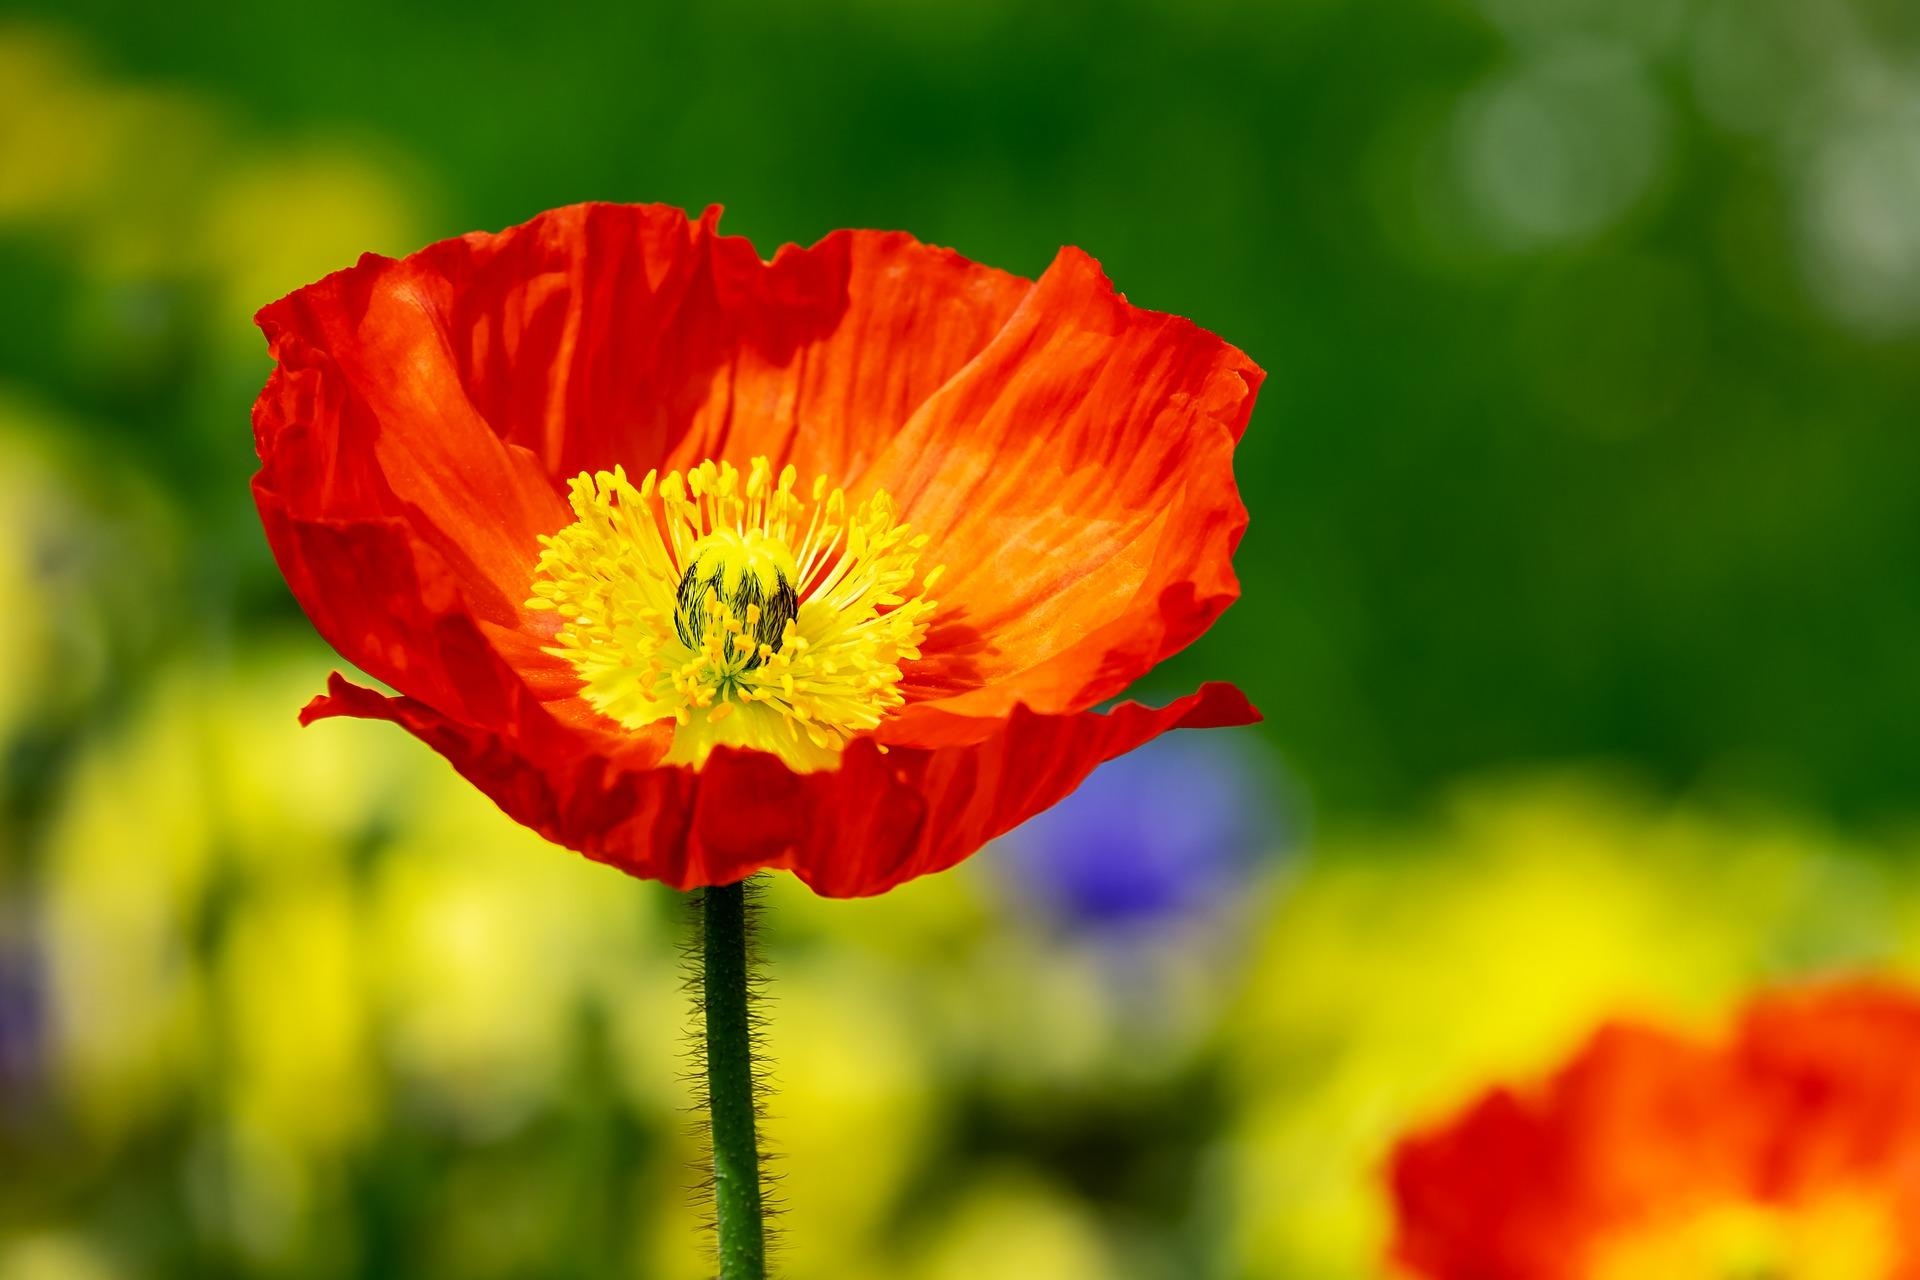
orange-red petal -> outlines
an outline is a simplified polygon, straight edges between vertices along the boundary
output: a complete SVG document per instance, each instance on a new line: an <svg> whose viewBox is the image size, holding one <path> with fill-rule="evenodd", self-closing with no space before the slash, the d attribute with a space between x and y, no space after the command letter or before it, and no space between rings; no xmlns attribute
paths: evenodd
<svg viewBox="0 0 1920 1280"><path fill-rule="evenodd" d="M903 687L911 704L885 732L889 740L927 744L987 731L966 718L993 720L1020 703L1049 714L1071 713L1111 697L1202 633L1239 593L1230 560L1247 523L1232 472L1232 457L1264 374L1243 353L1184 319L1129 306L1086 254L1066 249L986 348L918 409L874 464L868 484L888 489L946 571L936 593L942 606Z"/></svg>
<svg viewBox="0 0 1920 1280"><path fill-rule="evenodd" d="M1856 982L1773 993L1754 1002L1728 1044L1704 1044L1633 1025L1605 1027L1568 1065L1537 1090L1496 1089L1452 1122L1404 1140L1392 1157L1391 1180L1399 1214L1394 1258L1412 1274L1434 1280L1582 1280L1592 1250L1611 1238L1733 1205L1805 1206L1833 1194L1867 1194L1892 1208L1903 1232L1896 1280L1920 1276L1920 1073L1920 997L1886 983Z"/></svg>
<svg viewBox="0 0 1920 1280"><path fill-rule="evenodd" d="M873 895L914 877L944 869L1070 792L1095 766L1172 729L1218 727L1252 722L1258 716L1232 686L1212 684L1161 709L1126 703L1111 711L1050 718L1019 709L988 740L954 748L881 752L870 740L853 743L837 771L795 775L769 754L719 749L701 770L657 766L644 754L620 759L551 731L519 739L473 729L414 699L387 697L336 676L302 719L344 716L393 721L425 741L516 820L601 862L682 888L729 882L764 869L789 869L826 897Z"/></svg>
<svg viewBox="0 0 1920 1280"><path fill-rule="evenodd" d="M372 258L359 269L422 287L430 309L419 320L445 348L460 397L506 441L529 451L552 482L622 463L635 474L717 458L741 464L758 453L840 481L856 478L879 445L997 332L1032 283L898 233L839 230L809 248L788 245L765 263L745 238L719 234L717 206L695 222L674 207L585 203L554 210L495 235L478 234L440 242L398 264Z"/></svg>

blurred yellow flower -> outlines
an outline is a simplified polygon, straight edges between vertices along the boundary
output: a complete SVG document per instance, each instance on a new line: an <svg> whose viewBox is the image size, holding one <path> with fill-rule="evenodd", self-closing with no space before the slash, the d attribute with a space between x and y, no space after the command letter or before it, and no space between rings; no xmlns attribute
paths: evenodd
<svg viewBox="0 0 1920 1280"><path fill-rule="evenodd" d="M178 679L155 690L131 725L95 740L76 766L51 823L41 881L42 934L51 989L51 1034L58 1079L78 1113L110 1141L181 1088L184 1078L204 1068L206 993L192 931L200 918L216 848L203 758L198 748L201 689Z"/></svg>
<svg viewBox="0 0 1920 1280"><path fill-rule="evenodd" d="M919 1262L904 1271L915 1280L1106 1280L1123 1274L1101 1227L1086 1205L1028 1173L1011 1170L980 1176L974 1184L960 1189L950 1208L918 1248Z"/></svg>
<svg viewBox="0 0 1920 1280"><path fill-rule="evenodd" d="M25 451L12 438L0 437L0 511L7 514L0 517L0 735L10 729L42 684L51 656L47 625L41 609L34 543L29 530L14 516L27 501L30 475L28 460L20 456Z"/></svg>
<svg viewBox="0 0 1920 1280"><path fill-rule="evenodd" d="M402 253L421 242L424 221L416 191L420 183L390 152L333 141L276 146L272 151L236 157L208 191L196 241L199 259L219 287L217 312L225 334L252 351L260 342L250 318L258 307L357 259L362 252Z"/></svg>
<svg viewBox="0 0 1920 1280"><path fill-rule="evenodd" d="M170 273L183 238L192 231L209 177L217 169L225 132L213 107L192 92L119 83L99 75L76 43L51 31L16 25L0 27L0 228L12 223L69 246L97 273L117 276Z"/></svg>
<svg viewBox="0 0 1920 1280"><path fill-rule="evenodd" d="M368 941L395 1064L403 1076L432 1090L437 1102L478 1136L508 1130L562 1090L576 1016L588 999L614 1010L626 1007L632 991L644 993L644 1029L636 1032L669 1061L678 1050L685 1002L678 989L673 944L647 910L648 898L611 869L568 856L487 806L473 804L470 789L436 758L420 752L412 773L406 824L373 875Z"/></svg>
<svg viewBox="0 0 1920 1280"><path fill-rule="evenodd" d="M1485 787L1463 793L1438 831L1330 847L1271 922L1264 951L1227 1026L1241 1117L1225 1158L1236 1202L1232 1274L1253 1277L1378 1275L1388 1222L1378 1172L1393 1137L1494 1080L1539 1074L1610 1014L1643 1014L1667 1022L1710 1021L1759 980L1890 954L1894 935L1885 886L1859 891L1879 874L1871 860L1821 834L1780 823L1744 823L1652 807L1625 790L1572 776Z"/></svg>
<svg viewBox="0 0 1920 1280"><path fill-rule="evenodd" d="M857 1258L877 1240L929 1138L934 1122L933 1067L906 1014L912 1008L911 982L853 955L827 953L780 970L765 1033L773 1092L764 1132L767 1149L777 1154L774 1168L794 1171L777 1186L786 1242L781 1252L781 1273L796 1280L834 1280L843 1260Z"/></svg>
<svg viewBox="0 0 1920 1280"><path fill-rule="evenodd" d="M269 656L242 673L179 669L156 683L117 731L91 741L52 820L42 885L59 1077L83 1110L113 1130L210 1071L233 1072L239 1120L301 1149L339 1144L366 1123L370 1068L349 863L384 787L404 786L397 753L380 744L302 734L292 717L266 715L290 686L314 678L314 656ZM216 1044L234 1060L217 1063L208 1058Z"/></svg>
<svg viewBox="0 0 1920 1280"><path fill-rule="evenodd" d="M589 1000L616 1007L633 987L657 993L646 1033L667 1054L678 1048L685 1008L673 980L676 957L648 904L618 872L563 854L472 799L455 774L420 744L383 734L303 733L289 710L327 664L317 645L261 653L240 669L178 668L160 677L119 728L90 741L56 805L39 879L40 931L49 976L53 1077L97 1142L110 1149L190 1102L200 1125L200 1212L253 1258L283 1259L310 1242L316 1212L341 1195L340 1158L371 1141L387 1118L388 1068L433 1097L436 1113L480 1140L497 1137L565 1094L575 1015Z"/></svg>
<svg viewBox="0 0 1920 1280"><path fill-rule="evenodd" d="M98 126L90 127L96 93L75 42L48 30L13 24L0 27L0 222L49 220L82 210L105 189L111 167L112 138Z"/></svg>
<svg viewBox="0 0 1920 1280"><path fill-rule="evenodd" d="M230 124L225 104L180 88L136 84L101 72L76 40L50 29L0 24L0 231L17 227L65 247L89 274L107 280L174 278L184 273L213 281L221 330L251 355L259 342L249 320L254 309L370 249L399 250L422 239L417 192L422 182L392 152L330 139L275 143L271 149L247 142Z"/></svg>
<svg viewBox="0 0 1920 1280"><path fill-rule="evenodd" d="M28 1235L9 1241L0 1242L0 1276L8 1280L117 1280L126 1273L111 1263L104 1252L77 1236L49 1233Z"/></svg>
<svg viewBox="0 0 1920 1280"><path fill-rule="evenodd" d="M311 1151L333 1151L362 1136L378 1118L376 1064L361 972L363 939L355 912L354 889L342 865L314 873L291 875L252 892L231 923L216 961L221 1005L229 1039L228 1105L233 1123L296 1156Z"/></svg>
<svg viewBox="0 0 1920 1280"><path fill-rule="evenodd" d="M79 424L0 381L0 738L30 719L76 714L108 682L116 654L147 629L170 585L171 520L157 498L134 476L101 473L80 455L78 444L89 433Z"/></svg>

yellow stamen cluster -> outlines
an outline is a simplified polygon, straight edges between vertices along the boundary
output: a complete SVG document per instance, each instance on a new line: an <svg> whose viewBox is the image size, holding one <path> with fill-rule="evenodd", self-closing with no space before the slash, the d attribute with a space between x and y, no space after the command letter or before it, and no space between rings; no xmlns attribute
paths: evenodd
<svg viewBox="0 0 1920 1280"><path fill-rule="evenodd" d="M803 499L791 465L774 477L768 458L753 458L746 472L709 460L685 473L649 473L636 488L622 469L579 475L569 485L575 523L543 539L527 608L557 613L560 623L548 652L567 659L583 681L583 694L597 710L630 729L672 719L677 725L668 761L699 766L719 744L774 752L799 771L831 767L850 738L873 729L902 701L900 663L917 658L933 602L924 595L940 575L938 567L915 581L926 537L911 535L883 491L854 506L822 476Z"/></svg>

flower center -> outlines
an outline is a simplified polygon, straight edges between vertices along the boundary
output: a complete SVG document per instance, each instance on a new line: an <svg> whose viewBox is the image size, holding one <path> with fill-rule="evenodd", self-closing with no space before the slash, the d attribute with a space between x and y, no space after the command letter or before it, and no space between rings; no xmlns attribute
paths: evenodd
<svg viewBox="0 0 1920 1280"><path fill-rule="evenodd" d="M1881 1280L1892 1273L1895 1245L1892 1220L1883 1203L1872 1196L1838 1193L1801 1206L1732 1204L1697 1213L1678 1222L1622 1232L1605 1243L1590 1273L1597 1280L1867 1280Z"/></svg>
<svg viewBox="0 0 1920 1280"><path fill-rule="evenodd" d="M915 581L925 536L911 536L883 491L854 507L821 476L806 499L795 493L796 470L788 465L776 479L766 458L754 458L746 473L710 459L684 474L650 472L636 489L622 469L579 475L568 486L575 523L542 540L527 608L558 613L560 623L548 652L567 659L583 682L582 694L596 710L632 730L669 719L677 724L667 762L699 767L717 745L772 751L800 771L832 767L848 740L875 727L902 702L900 662L916 659L933 603L925 594L942 572L937 567Z"/></svg>
<svg viewBox="0 0 1920 1280"><path fill-rule="evenodd" d="M796 567L786 546L755 528L743 532L725 527L697 541L691 560L679 582L674 623L678 638L690 648L702 645L709 613L724 613L742 620L758 642L745 665L750 670L766 661L758 651L761 646L777 652L783 647L785 626L797 617Z"/></svg>

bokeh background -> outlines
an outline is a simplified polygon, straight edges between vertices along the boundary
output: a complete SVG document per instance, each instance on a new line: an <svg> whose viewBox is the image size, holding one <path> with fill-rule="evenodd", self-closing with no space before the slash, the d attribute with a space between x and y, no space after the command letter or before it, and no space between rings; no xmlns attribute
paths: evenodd
<svg viewBox="0 0 1920 1280"><path fill-rule="evenodd" d="M560 852L512 826L423 748L386 725L292 720L330 665L267 557L249 500L249 407L267 369L252 310L370 249L394 253L581 198L717 202L764 253L842 225L897 227L1030 275L1065 241L1088 248L1136 303L1194 316L1271 371L1238 465L1253 524L1239 559L1246 598L1143 693L1231 677L1267 711L1262 729L1180 737L1100 774L1081 798L949 873L868 903L821 902L784 880L767 897L785 1275L793 1280L1348 1280L1385 1275L1380 1161L1399 1131L1445 1113L1495 1076L1539 1072L1612 1012L1710 1024L1754 983L1851 968L1920 972L1920 503L1920 10L1902 0L1131 0L1038 7L1005 0L780 0L768 5L184 5L8 0L0 11L0 1279L695 1277L705 1272L691 1182L676 896Z"/></svg>

